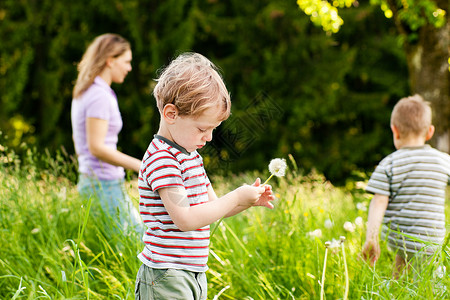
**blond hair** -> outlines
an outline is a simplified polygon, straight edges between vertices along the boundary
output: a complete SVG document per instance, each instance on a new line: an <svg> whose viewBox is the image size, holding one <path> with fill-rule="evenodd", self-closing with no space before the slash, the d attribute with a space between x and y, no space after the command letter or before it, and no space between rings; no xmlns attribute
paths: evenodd
<svg viewBox="0 0 450 300"><path fill-rule="evenodd" d="M120 56L125 52L131 49L129 42L119 35L108 33L99 36L95 38L88 47L81 60L77 68L79 72L73 91L73 98L75 99L81 96L93 82L96 76L97 76L104 70L108 58L115 58Z"/></svg>
<svg viewBox="0 0 450 300"><path fill-rule="evenodd" d="M400 133L407 137L411 135L420 136L425 136L429 128L432 124L432 111L429 102L425 101L421 96L416 94L416 95L403 98L395 105L391 115L391 125L394 125L398 129Z"/></svg>
<svg viewBox="0 0 450 300"><path fill-rule="evenodd" d="M223 121L229 117L231 105L230 96L216 66L203 55L196 53L183 53L170 63L161 73L157 80L157 84L152 92L156 100L158 108L161 114L166 104L173 104L178 110L179 115L184 116L198 116L208 108L220 106L218 112L220 112L219 118Z"/></svg>

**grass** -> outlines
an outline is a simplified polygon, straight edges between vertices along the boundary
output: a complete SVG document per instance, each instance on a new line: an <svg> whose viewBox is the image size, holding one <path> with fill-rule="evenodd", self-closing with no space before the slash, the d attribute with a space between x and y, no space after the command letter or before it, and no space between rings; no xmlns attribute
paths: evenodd
<svg viewBox="0 0 450 300"><path fill-rule="evenodd" d="M448 273L441 277L435 275L436 266L428 264L421 270L413 269L398 280L391 279L394 255L383 245L381 258L373 269L357 258L364 239L364 227L353 226L354 232L344 230L343 224L361 217L366 221L370 196L361 191L362 183L352 182L345 188L334 187L320 175L301 176L292 163L286 177L270 181L277 195L274 210L256 207L232 218L223 220L211 240L210 269L207 273L209 285L208 299L320 299L322 278L325 274L323 299L344 299L348 283L348 299L449 299L450 282ZM20 162L14 155L3 150L0 154L0 241L0 299L134 299L134 280L140 264L136 256L143 246L136 234L124 235L111 230L112 221L99 215L94 199L81 199L73 182L73 165L62 156L54 158L44 155L43 164L37 167L32 156ZM246 182L251 183L257 175L266 178L268 174L247 173L238 176L211 178L217 193L222 194ZM436 256L437 267L450 269L448 239ZM137 202L138 196L135 181L130 181L128 185L130 196ZM327 256L326 271L324 275L325 241L331 241ZM339 241L341 236L346 237L344 246Z"/></svg>

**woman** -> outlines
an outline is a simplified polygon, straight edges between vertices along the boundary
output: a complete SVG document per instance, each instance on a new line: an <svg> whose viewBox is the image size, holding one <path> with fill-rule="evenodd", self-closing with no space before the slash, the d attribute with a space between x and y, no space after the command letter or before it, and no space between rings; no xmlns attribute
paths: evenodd
<svg viewBox="0 0 450 300"><path fill-rule="evenodd" d="M131 69L132 52L129 42L117 34L104 34L99 36L89 45L78 66L79 72L73 92L71 115L73 138L79 166L79 176L78 189L81 194L88 197L94 195L99 199L99 203L103 211L113 218L123 230L129 225L137 226L141 223L139 216L125 190L124 181L124 168L139 172L141 161L117 150L118 135L122 127L122 120L116 96L110 86L112 82L121 84Z"/></svg>

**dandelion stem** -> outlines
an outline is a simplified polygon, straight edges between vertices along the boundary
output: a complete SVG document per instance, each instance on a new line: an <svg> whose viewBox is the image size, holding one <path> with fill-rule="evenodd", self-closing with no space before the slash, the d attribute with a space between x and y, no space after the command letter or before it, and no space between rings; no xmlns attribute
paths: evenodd
<svg viewBox="0 0 450 300"><path fill-rule="evenodd" d="M212 237L219 226L221 222L224 218L225 217L221 217L217 222L216 226L215 226L210 234L210 238Z"/></svg>
<svg viewBox="0 0 450 300"><path fill-rule="evenodd" d="M268 183L268 182L274 175L275 174L271 174L270 177L261 185L263 186Z"/></svg>
<svg viewBox="0 0 450 300"><path fill-rule="evenodd" d="M345 288L343 300L347 300L348 299L349 287L349 282L348 269L346 261L345 247L344 245L345 237L341 236L341 243L343 258L344 262L345 278Z"/></svg>
<svg viewBox="0 0 450 300"><path fill-rule="evenodd" d="M322 276L321 285L320 300L323 300L324 298L324 286L326 270L327 259L328 249L329 245L330 247L330 242L326 241L328 242L325 242L325 247L326 247L325 251L324 262L323 272Z"/></svg>

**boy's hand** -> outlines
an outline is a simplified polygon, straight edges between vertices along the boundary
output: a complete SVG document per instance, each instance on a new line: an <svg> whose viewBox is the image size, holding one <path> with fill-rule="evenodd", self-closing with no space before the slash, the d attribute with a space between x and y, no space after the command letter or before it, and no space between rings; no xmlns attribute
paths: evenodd
<svg viewBox="0 0 450 300"><path fill-rule="evenodd" d="M364 260L369 261L370 266L373 266L375 262L379 259L380 255L381 252L380 247L378 242L374 240L367 240L364 245L361 254L361 256Z"/></svg>
<svg viewBox="0 0 450 300"><path fill-rule="evenodd" d="M239 205L245 206L249 207L255 205L263 193L265 193L265 188L260 186L248 185L243 185L235 190L236 194L237 193Z"/></svg>
<svg viewBox="0 0 450 300"><path fill-rule="evenodd" d="M263 186L265 189L264 193L260 196L258 200L252 205L255 206L263 206L273 210L274 206L270 201L274 200L275 198L272 191L272 187L271 186L267 184ZM257 187L261 186L261 182L260 178L257 178L255 182L251 185Z"/></svg>

